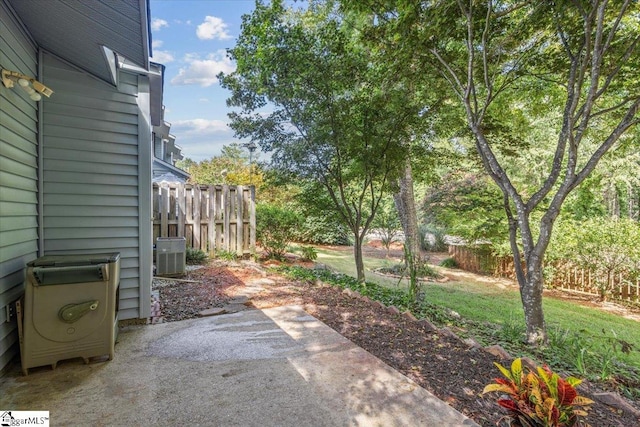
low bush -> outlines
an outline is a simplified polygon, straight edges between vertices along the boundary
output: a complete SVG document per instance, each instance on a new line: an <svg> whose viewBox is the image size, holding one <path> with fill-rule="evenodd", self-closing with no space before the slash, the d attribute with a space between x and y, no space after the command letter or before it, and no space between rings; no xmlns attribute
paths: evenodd
<svg viewBox="0 0 640 427"><path fill-rule="evenodd" d="M308 261L314 261L316 260L318 256L317 251L313 246L301 246L302 259Z"/></svg>
<svg viewBox="0 0 640 427"><path fill-rule="evenodd" d="M256 233L257 241L265 251L268 258L283 259L289 244L293 241L302 222L301 217L295 212L276 205L266 204L258 204L256 208Z"/></svg>
<svg viewBox="0 0 640 427"><path fill-rule="evenodd" d="M228 261L233 261L237 260L238 256L236 252L232 251L225 250L221 250L216 252L216 258Z"/></svg>
<svg viewBox="0 0 640 427"><path fill-rule="evenodd" d="M188 247L186 250L186 264L193 265L204 264L209 256L205 252L201 250Z"/></svg>
<svg viewBox="0 0 640 427"><path fill-rule="evenodd" d="M495 382L484 387L483 393L496 392L502 393L497 403L508 410L514 422L508 425L525 427L546 426L575 426L580 416L586 416L588 407L593 401L577 394L575 387L581 383L580 379L573 377L562 378L547 367L538 367L536 371L527 368L523 368L521 359L519 358L513 361L509 370L498 363L494 362L505 378L495 378Z"/></svg>
<svg viewBox="0 0 640 427"><path fill-rule="evenodd" d="M444 252L447 250L448 246L446 242L444 229L427 224L424 224L419 227L419 231L422 244L422 249L426 251L433 252Z"/></svg>
<svg viewBox="0 0 640 427"><path fill-rule="evenodd" d="M455 259L451 257L449 257L440 262L440 264L439 265L446 268L458 268L458 265Z"/></svg>
<svg viewBox="0 0 640 427"><path fill-rule="evenodd" d="M297 232L296 239L298 241L315 244L336 245L351 245L350 233L347 227L339 223L330 217L320 217L311 215L305 216L304 221L301 222L299 231Z"/></svg>
<svg viewBox="0 0 640 427"><path fill-rule="evenodd" d="M375 271L385 274L390 274L400 276L409 277L409 273L405 264L395 264L388 267L381 267ZM427 263L423 263L417 267L416 272L416 276L419 278L436 278L440 277L438 273L429 265Z"/></svg>

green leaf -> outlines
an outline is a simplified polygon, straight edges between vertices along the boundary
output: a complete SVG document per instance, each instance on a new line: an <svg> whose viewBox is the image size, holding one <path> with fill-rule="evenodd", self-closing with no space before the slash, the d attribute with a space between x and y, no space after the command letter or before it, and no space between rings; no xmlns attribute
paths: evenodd
<svg viewBox="0 0 640 427"><path fill-rule="evenodd" d="M497 362L494 362L494 364L501 372L506 378L511 380L514 381L514 379L510 371Z"/></svg>

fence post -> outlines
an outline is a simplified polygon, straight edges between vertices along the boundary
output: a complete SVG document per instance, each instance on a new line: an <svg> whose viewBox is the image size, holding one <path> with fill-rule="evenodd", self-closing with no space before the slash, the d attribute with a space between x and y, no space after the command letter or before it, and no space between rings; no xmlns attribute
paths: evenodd
<svg viewBox="0 0 640 427"><path fill-rule="evenodd" d="M177 210L177 237L184 237L185 233L185 202L186 204L185 183L179 183L176 188Z"/></svg>
<svg viewBox="0 0 640 427"><path fill-rule="evenodd" d="M207 190L209 195L208 200L208 242L207 249L209 254L213 255L216 249L216 193L215 186L209 185Z"/></svg>
<svg viewBox="0 0 640 427"><path fill-rule="evenodd" d="M243 200L243 186L239 185L236 188L236 251L237 255L242 256L243 252L243 243L244 229L243 210L244 205Z"/></svg>
<svg viewBox="0 0 640 427"><path fill-rule="evenodd" d="M230 191L229 186L225 184L222 188L222 202L221 206L223 210L223 245L225 250L230 251Z"/></svg>

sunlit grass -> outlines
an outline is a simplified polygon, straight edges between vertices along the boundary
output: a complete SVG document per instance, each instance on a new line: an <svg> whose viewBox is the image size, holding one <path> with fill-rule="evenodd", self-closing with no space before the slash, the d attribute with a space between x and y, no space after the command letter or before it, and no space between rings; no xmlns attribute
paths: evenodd
<svg viewBox="0 0 640 427"><path fill-rule="evenodd" d="M318 254L317 262L325 264L335 271L355 277L356 275L356 269L354 259L353 251L340 251L323 248L317 248ZM366 280L380 285L394 287L398 286L398 279L394 279L375 274L373 270L383 267L387 267L396 263L396 261L389 259L384 259L365 257L364 260Z"/></svg>

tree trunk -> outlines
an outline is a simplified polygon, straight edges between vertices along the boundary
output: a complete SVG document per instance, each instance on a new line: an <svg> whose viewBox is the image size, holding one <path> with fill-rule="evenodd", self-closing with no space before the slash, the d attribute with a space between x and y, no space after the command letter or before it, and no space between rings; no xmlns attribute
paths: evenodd
<svg viewBox="0 0 640 427"><path fill-rule="evenodd" d="M638 221L639 217L638 213L638 193L632 184L629 183L627 186L628 211L628 216L630 219Z"/></svg>
<svg viewBox="0 0 640 427"><path fill-rule="evenodd" d="M526 275L524 283L519 283L520 293L524 312L526 327L526 340L530 345L538 345L547 341L546 332L542 301L544 281L542 265L541 259L536 257L528 257L530 262L526 266ZM518 259L513 261L520 262Z"/></svg>
<svg viewBox="0 0 640 427"><path fill-rule="evenodd" d="M354 257L356 269L357 276L357 280L362 283L366 282L365 281L365 273L363 257L362 250L364 235L360 235L360 233L354 233Z"/></svg>
<svg viewBox="0 0 640 427"><path fill-rule="evenodd" d="M610 183L607 187L604 192L604 198L606 203L609 216L613 218L620 218L620 213L619 198L617 190L614 184Z"/></svg>
<svg viewBox="0 0 640 427"><path fill-rule="evenodd" d="M420 261L421 246L419 233L418 229L417 212L415 204L413 183L411 161L408 156L405 161L404 173L398 180L399 191L393 195L396 208L397 209L405 237L405 244L414 260L415 261ZM407 259L404 263L407 264Z"/></svg>

